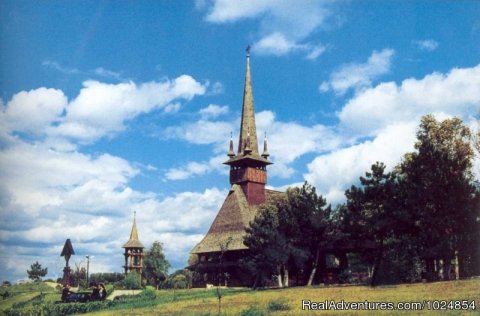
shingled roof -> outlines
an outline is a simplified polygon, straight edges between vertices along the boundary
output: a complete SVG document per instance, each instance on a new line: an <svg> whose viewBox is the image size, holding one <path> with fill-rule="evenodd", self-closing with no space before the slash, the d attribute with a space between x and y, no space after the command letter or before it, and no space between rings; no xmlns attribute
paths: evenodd
<svg viewBox="0 0 480 316"><path fill-rule="evenodd" d="M245 229L254 218L258 210L258 205L249 206L245 195L242 189L239 185L234 184L224 202L205 237L198 243L192 251L193 254L207 253L212 252L217 252L221 251L221 246L228 245L227 250L240 250L247 249L243 242L243 238L246 234ZM265 190L267 198L280 193L279 191Z"/></svg>
<svg viewBox="0 0 480 316"><path fill-rule="evenodd" d="M130 236L130 239L121 247L124 248L144 248L143 244L139 241L137 228L136 225L136 219L134 215L134 219Z"/></svg>

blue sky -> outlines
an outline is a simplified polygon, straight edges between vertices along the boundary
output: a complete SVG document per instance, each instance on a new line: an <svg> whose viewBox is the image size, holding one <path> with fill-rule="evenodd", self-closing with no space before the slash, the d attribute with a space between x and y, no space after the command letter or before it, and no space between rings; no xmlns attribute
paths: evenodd
<svg viewBox="0 0 480 316"><path fill-rule="evenodd" d="M91 272L120 271L123 260L121 247L128 239L135 210L140 238L147 248L156 240L161 241L174 268L185 266L189 252L206 232L229 189L227 168L224 164L231 131L237 143L245 69L245 47L252 45L251 67L259 141L266 131L273 163L269 168L269 187L280 189L308 180L333 204L343 201L343 192L378 159L391 168L399 162L403 154L412 150L420 117L432 112L440 119L458 115L471 127L477 130L480 110L480 7L479 1L244 1L203 0L194 1L26 1L1 1L0 6L0 260L0 280L26 279L26 269L36 260L49 268L49 277L60 276L64 261L59 255L66 238L71 238L76 254L70 262L85 266L85 255L92 255ZM480 166L477 160L474 171L479 178Z"/></svg>

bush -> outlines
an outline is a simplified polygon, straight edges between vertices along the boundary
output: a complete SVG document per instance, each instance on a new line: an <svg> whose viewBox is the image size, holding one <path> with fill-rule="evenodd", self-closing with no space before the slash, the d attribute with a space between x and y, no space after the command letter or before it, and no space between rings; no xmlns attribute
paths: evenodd
<svg viewBox="0 0 480 316"><path fill-rule="evenodd" d="M38 304L34 304L31 306L26 307L22 309L16 308L12 308L5 311L5 316L16 316L27 315L32 316L55 315L66 315L87 313L109 308L115 304L109 300L104 302L73 303L49 304L44 303Z"/></svg>
<svg viewBox="0 0 480 316"><path fill-rule="evenodd" d="M114 290L114 286L111 284L106 284L105 286L106 294L107 298L110 294L112 294Z"/></svg>
<svg viewBox="0 0 480 316"><path fill-rule="evenodd" d="M124 280L123 281L123 286L127 289L139 289L140 287L140 278L139 274L135 271L128 273Z"/></svg>
<svg viewBox="0 0 480 316"><path fill-rule="evenodd" d="M267 307L269 311L281 311L288 310L291 308L289 303L288 302L285 298L280 298L278 299L272 300L268 302Z"/></svg>
<svg viewBox="0 0 480 316"><path fill-rule="evenodd" d="M150 287L147 288L141 292L141 297L143 298L150 299L154 300L156 297L156 293L155 289L154 289Z"/></svg>
<svg viewBox="0 0 480 316"><path fill-rule="evenodd" d="M266 313L257 307L253 306L249 306L248 308L243 310L240 314L240 316L265 316L266 314Z"/></svg>

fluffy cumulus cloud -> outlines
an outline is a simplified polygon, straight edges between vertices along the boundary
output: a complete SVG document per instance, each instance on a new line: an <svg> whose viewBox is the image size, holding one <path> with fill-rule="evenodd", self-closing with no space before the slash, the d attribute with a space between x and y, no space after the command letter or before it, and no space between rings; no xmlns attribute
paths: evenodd
<svg viewBox="0 0 480 316"><path fill-rule="evenodd" d="M227 159L226 154L221 154L211 158L207 161L202 162L192 161L188 161L185 166L179 167L169 168L165 174L165 178L168 180L183 180L191 178L196 176L200 176L210 172L216 171L220 173L225 175L227 170L223 164Z"/></svg>
<svg viewBox="0 0 480 316"><path fill-rule="evenodd" d="M325 23L325 21L331 14L331 2L325 1L304 0L296 1L276 1L272 0L260 1L249 0L240 2L224 0L214 0L212 1L197 1L197 7L201 9L207 9L207 14L205 18L208 22L219 24L222 23L232 23L244 19L258 19L260 22L260 27L257 34L258 40L253 46L253 49L260 54L277 55L283 55L294 52L301 52L309 59L315 59L325 50L325 46L318 43L311 43L308 39L309 35Z"/></svg>
<svg viewBox="0 0 480 316"><path fill-rule="evenodd" d="M306 153L330 151L338 147L342 142L341 136L335 133L334 129L323 125L306 126L295 122L285 122L276 120L274 111L263 111L256 114L257 135L259 151L262 153L264 142L263 136L266 132L269 151L272 155L271 159L276 163L269 169L270 174L282 178L288 178L296 172L290 165ZM239 121L212 121L206 120L202 117L198 121L179 127L173 127L166 130L168 137L181 139L193 144L214 144L216 155L207 161L186 161L183 166L168 169L164 178L171 180L183 180L202 175L215 171L224 174L226 170L221 164L227 159L226 155L228 148L229 131L236 131L239 125ZM238 135L233 135L234 151L238 145ZM204 108L200 113L204 112Z"/></svg>
<svg viewBox="0 0 480 316"><path fill-rule="evenodd" d="M344 191L352 184L357 183L359 176L363 175L376 161L384 162L389 170L399 163L403 155L407 152L412 151L415 139L415 130L418 122L410 122L406 123L400 123L385 127L374 139L351 146L340 149L317 157L307 165L308 171L304 176L307 181L314 184L330 203L336 203L341 202L344 198Z"/></svg>
<svg viewBox="0 0 480 316"><path fill-rule="evenodd" d="M352 63L343 65L337 70L330 75L330 80L323 82L320 86L320 91L325 92L332 90L337 94L342 95L350 89L360 90L370 87L373 80L377 79L380 76L389 72L392 58L394 55L394 50L390 49L383 49L381 52L374 51L365 63Z"/></svg>
<svg viewBox="0 0 480 316"><path fill-rule="evenodd" d="M45 128L51 124L56 122L60 119L68 104L67 98L62 91L56 89L38 88L40 89L19 92L13 96L0 113L0 121L6 130L31 133L37 134L45 132Z"/></svg>
<svg viewBox="0 0 480 316"><path fill-rule="evenodd" d="M257 114L257 128L259 136L267 133L268 148L271 155L271 160L275 162L273 166L269 168L271 175L283 178L287 178L293 175L296 171L290 165L298 159L308 153L318 153L333 150L339 146L342 142L341 136L336 134L332 128L322 125L305 126L294 122L285 122L276 120L274 112L268 111L264 111ZM260 152L264 148L260 136Z"/></svg>
<svg viewBox="0 0 480 316"><path fill-rule="evenodd" d="M51 134L74 138L89 142L108 134L118 132L124 129L124 122L142 113L146 113L159 108L163 108L169 113L172 109L171 104L176 100L190 100L197 95L203 95L207 88L189 75L183 75L173 80L166 80L162 82L149 82L138 85L133 82L114 84L108 84L95 81L86 81L78 96L68 106L64 122L50 130ZM173 107L178 109L178 104Z"/></svg>
<svg viewBox="0 0 480 316"><path fill-rule="evenodd" d="M475 67L460 69L452 69L448 74L433 73L421 79L409 78L398 84L391 82L382 83L374 87L366 90L349 100L338 115L341 121L342 127L346 130L363 135L373 135L385 126L395 122L417 120L423 115L430 113L457 115L464 118L478 113L480 101L480 65Z"/></svg>
<svg viewBox="0 0 480 316"><path fill-rule="evenodd" d="M213 104L209 104L206 108L202 108L199 112L202 118L206 119L211 118L215 118L222 115L227 114L229 110L228 106L221 106Z"/></svg>
<svg viewBox="0 0 480 316"><path fill-rule="evenodd" d="M457 115L474 128L478 123L478 118L480 99L480 65L471 68L453 69L447 74L433 73L419 79L409 78L398 84L391 82L381 83L376 86L362 91L349 100L338 114L339 122L338 131L348 138L353 137L357 139L356 144L338 149L318 156L308 164L308 170L303 177L318 187L320 192L326 195L330 202L338 202L344 199L343 192L371 167L376 161L384 162L390 170L397 164L405 153L413 150L416 129L422 116L433 112L439 120ZM478 160L474 163L478 165Z"/></svg>
<svg viewBox="0 0 480 316"><path fill-rule="evenodd" d="M86 253L96 257L91 265L92 271L117 271L122 259L119 249L127 241L132 222L132 212L136 211L149 236L144 240L147 247L152 239L163 241L162 237L181 240L181 245L164 247L178 267L184 264L189 250L199 239L218 207L226 193L214 188L199 193L187 192L161 197L154 193L135 190L130 184L144 167L108 153L88 154L81 152L81 143L95 141L102 137L123 131L125 122L143 113L151 112L158 109L167 111L169 107L179 107L182 103L206 92L207 84L201 84L187 74L174 79L157 82L108 84L96 81L87 81L78 95L69 101L61 90L42 88L17 93L8 102L0 104L1 139L0 160L0 251L10 256L0 256L1 279L14 281L24 276L29 265L37 259L50 269L50 276L61 276L62 261L58 255L66 238L71 238L78 256L71 259L78 264ZM216 106L205 109L205 116L212 117L220 115L228 109ZM178 221L178 210L186 208L189 215ZM186 225L191 215L193 225ZM150 220L142 220L148 215Z"/></svg>
<svg viewBox="0 0 480 316"><path fill-rule="evenodd" d="M147 113L157 109L162 109L166 112L173 112L178 111L181 101L187 101L196 96L205 94L208 84L201 84L189 75L183 75L171 80L166 80L159 82L150 82L139 84L133 82L114 84L109 84L96 81L85 81L79 94L69 102L61 90L41 88L35 90L18 92L0 111L0 120L4 134L12 132L23 132L35 135L40 134L49 136L50 140L70 140L76 142L90 143L102 137L123 131L125 122L143 113Z"/></svg>
<svg viewBox="0 0 480 316"><path fill-rule="evenodd" d="M0 176L0 243L4 252L12 255L0 257L0 263L4 268L0 276L4 280L24 275L28 265L48 251L51 255L40 261L50 269L50 275L61 276L62 264L52 259L57 257L66 238L71 238L78 256L71 259L78 264L87 253L96 256L91 272L108 271L117 271L122 259L120 248L127 241L132 222L133 210L137 213L137 224L142 235L142 241L148 247L155 239L164 242L167 255L178 268L184 264L190 250L201 238L227 193L214 188L201 192L183 192L163 197L153 193L137 191L129 185L131 181L140 171L126 160L107 154L92 156L76 152L56 152L38 145L32 145L19 141L16 145L0 152L1 171ZM173 244L166 243L178 238ZM183 216L178 216L180 209Z"/></svg>

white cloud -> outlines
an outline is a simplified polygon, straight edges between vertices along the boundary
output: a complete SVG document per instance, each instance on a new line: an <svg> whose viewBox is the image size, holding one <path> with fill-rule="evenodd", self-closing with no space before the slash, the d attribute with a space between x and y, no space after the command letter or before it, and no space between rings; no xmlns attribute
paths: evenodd
<svg viewBox="0 0 480 316"><path fill-rule="evenodd" d="M344 65L330 75L330 80L322 83L319 88L323 93L332 90L338 95L342 95L348 90L352 88L359 90L367 88L371 86L373 80L377 79L380 76L389 72L391 64L391 60L394 54L394 50L390 49L384 49L380 52L374 51L365 63L352 63Z"/></svg>
<svg viewBox="0 0 480 316"><path fill-rule="evenodd" d="M185 166L176 168L170 168L165 174L166 179L171 180L183 180L202 175L215 171L217 171L223 174L226 174L226 168L223 164L227 159L226 154L222 154L215 156L205 162L201 162L191 161L187 162Z"/></svg>
<svg viewBox="0 0 480 316"><path fill-rule="evenodd" d="M358 177L362 175L377 161L384 162L390 171L397 164L405 153L413 150L415 138L415 132L418 122L413 121L407 123L390 125L381 130L376 138L356 145L340 149L317 157L307 166L308 172L304 175L305 179L317 187L320 193L324 195L329 203L337 203L342 201L344 197L343 194L348 187L358 181Z"/></svg>
<svg viewBox="0 0 480 316"><path fill-rule="evenodd" d="M206 108L202 108L199 112L200 116L204 119L215 118L222 115L227 114L229 110L228 106L221 106L213 104L209 104Z"/></svg>
<svg viewBox="0 0 480 316"><path fill-rule="evenodd" d="M271 175L286 178L292 176L295 171L290 165L300 157L307 153L328 151L338 147L343 142L341 136L337 135L331 127L320 125L306 126L293 122L276 121L274 112L268 111L263 111L256 114L258 146L260 153L263 149L263 135L267 131L269 151L274 165L268 169ZM182 139L193 144L215 144L214 151L219 154L206 161L198 162L189 160L184 166L172 168L167 171L165 177L170 180L183 180L215 171L223 173L222 163L227 159L226 154L228 150L229 131L236 131L234 127L239 126L239 122L211 121L200 119L199 121L179 127L171 127L166 130L167 137ZM233 136L234 146L235 151L238 145L238 134Z"/></svg>
<svg viewBox="0 0 480 316"><path fill-rule="evenodd" d="M29 91L22 91L14 95L6 105L1 108L0 117L4 136L11 131L25 132L39 136L48 135L51 143L58 142L64 148L73 146L66 146L66 141L78 141L90 143L102 137L123 131L125 122L143 113L147 113L157 109L162 109L168 113L177 112L180 108L180 100L188 101L196 96L205 94L207 85L198 82L190 76L183 75L171 80L165 80L161 82L148 82L137 85L133 82L114 84L109 84L96 81L85 81L79 95L69 102L61 90L42 88Z"/></svg>
<svg viewBox="0 0 480 316"><path fill-rule="evenodd" d="M332 3L327 1L302 0L292 1L284 1L266 0L262 1L248 0L240 2L224 0L214 0L207 3L197 1L197 8L207 8L208 12L206 18L207 21L213 23L232 23L244 19L260 19L260 28L257 36L259 39L253 46L256 51L263 54L284 55L293 52L305 52L308 59L315 59L324 51L324 47L320 45L314 45L306 40L309 35L325 23L326 18L330 16Z"/></svg>
<svg viewBox="0 0 480 316"><path fill-rule="evenodd" d="M58 71L64 74L73 75L82 74L86 74L86 73L76 68L73 68L65 67L61 65L57 62L55 61L46 60L42 62L42 66Z"/></svg>
<svg viewBox="0 0 480 316"><path fill-rule="evenodd" d="M306 126L293 122L284 122L276 120L274 112L268 111L263 111L256 114L257 132L260 137L267 131L269 151L271 155L271 160L275 163L269 169L272 175L287 178L293 175L294 171L289 165L303 155L308 153L329 151L338 147L342 142L342 138L334 132L333 128L321 125ZM258 138L261 146L263 143L261 137ZM259 150L262 151L263 147L259 146Z"/></svg>
<svg viewBox="0 0 480 316"><path fill-rule="evenodd" d="M101 205L121 206L122 202L109 204L125 193L127 182L139 172L127 162L120 158L105 154L98 157L93 157L76 152L55 152L39 144L35 145L20 142L16 145L0 151L0 163L2 167L0 173L0 182L7 184L13 203L28 213L35 214L51 206L77 207L74 205L84 205L87 211L94 211L87 208L94 204L97 210ZM112 193L108 195L102 195L107 190ZM87 202L92 198L96 199L94 203ZM90 194L79 196L82 191ZM104 198L103 204L98 202Z"/></svg>
<svg viewBox="0 0 480 316"><path fill-rule="evenodd" d="M0 113L0 122L9 130L13 131L26 132L36 134L45 132L45 128L52 123L58 121L60 117L63 113L66 107L68 102L66 97L62 91L56 89L38 88L40 89L19 92L13 96Z"/></svg>
<svg viewBox="0 0 480 316"><path fill-rule="evenodd" d="M382 83L359 93L349 100L338 114L340 120L339 129L346 139L355 137L359 143L326 153L316 157L308 166L308 172L304 175L305 179L313 183L327 198L330 203L340 202L344 199L343 192L368 170L372 164L378 161L384 162L390 170L397 164L405 153L413 150L413 145L415 141L415 132L420 122L420 117L430 113L435 113L438 120L456 116L461 118L471 126L475 126L474 122L479 121L473 117L478 114L480 101L480 65L471 68L455 69L446 74L435 73L428 75L421 79L412 78L405 80L399 85L392 82ZM362 140L367 136L369 140ZM477 160L474 165L479 165Z"/></svg>
<svg viewBox="0 0 480 316"><path fill-rule="evenodd" d="M142 242L148 248L155 239L163 242L169 259L178 267L186 263L189 252L207 229L227 193L214 188L199 192L184 192L161 199L156 194L139 192L129 186L130 181L138 174L138 170L121 158L105 154L95 157L76 152L56 152L40 144L30 144L17 140L16 144L0 151L0 218L0 238L2 250L12 255L0 258L0 263L4 268L0 276L4 279L11 279L12 275L23 275L31 262L38 260L48 267L52 276L58 268L58 262L41 257L48 252L57 257L66 238L71 238L78 257L71 258L78 261L86 254L95 255L91 271L119 271L122 260L121 246L128 240L132 221L132 212L137 211L137 223ZM23 253L17 248L28 249L28 254ZM178 241L170 245L176 235ZM17 266L12 265L13 261L17 262Z"/></svg>
<svg viewBox="0 0 480 316"><path fill-rule="evenodd" d="M306 59L315 59L323 53L326 49L324 45L301 44L296 43L295 40L288 39L281 33L277 32L269 35L263 38L256 43L254 45L252 49L262 55L274 55L279 56L287 54L291 52L297 51L306 52Z"/></svg>
<svg viewBox="0 0 480 316"><path fill-rule="evenodd" d="M362 135L373 135L386 126L395 122L418 121L420 116L430 113L445 113L449 115L457 115L464 118L477 113L479 108L480 100L480 65L471 68L459 69L453 69L448 74L433 73L421 79L408 78L399 85L393 82L382 83L373 88L363 91L347 102L338 115L341 121L341 125L344 130Z"/></svg>
<svg viewBox="0 0 480 316"><path fill-rule="evenodd" d="M118 80L121 80L121 74L117 72L106 69L102 67L99 67L95 69L92 72L99 76L103 77L110 78Z"/></svg>
<svg viewBox="0 0 480 316"><path fill-rule="evenodd" d="M86 142L90 142L106 135L124 130L124 122L142 113L146 113L159 108L170 111L178 109L179 105L170 106L172 102L179 99L190 100L197 95L204 95L207 86L201 84L188 75L183 75L173 80L168 80L161 82L149 82L138 85L132 82L116 84L108 84L95 81L86 81L78 96L69 104L64 122L57 127L51 129L50 134L78 139Z"/></svg>
<svg viewBox="0 0 480 316"><path fill-rule="evenodd" d="M55 61L47 60L42 61L42 66L52 69L67 75L71 75L96 76L118 80L118 81L123 79L120 73L100 67L98 67L92 70L84 71L76 68L63 66L59 63Z"/></svg>
<svg viewBox="0 0 480 316"><path fill-rule="evenodd" d="M421 50L428 51L433 51L437 49L439 45L439 43L434 40L430 39L426 39L428 40L421 40L412 42Z"/></svg>
<svg viewBox="0 0 480 316"><path fill-rule="evenodd" d="M168 138L175 138L182 139L193 144L216 144L225 143L229 138L230 131L233 131L233 124L228 122L220 121L212 121L201 119L199 121L185 124L181 126L170 127L165 130L165 136Z"/></svg>

